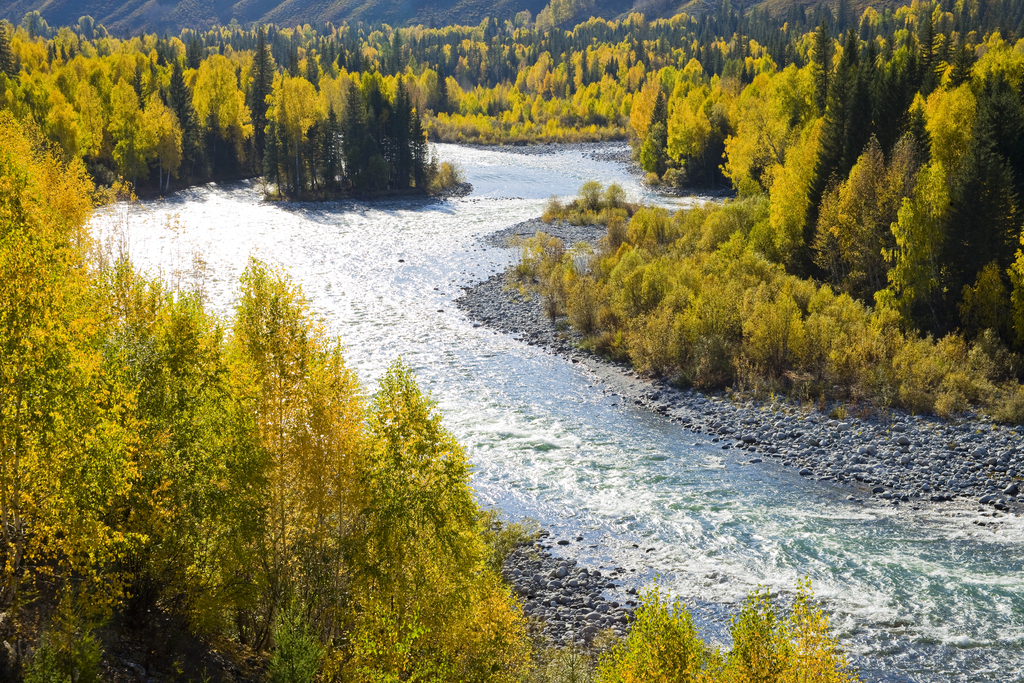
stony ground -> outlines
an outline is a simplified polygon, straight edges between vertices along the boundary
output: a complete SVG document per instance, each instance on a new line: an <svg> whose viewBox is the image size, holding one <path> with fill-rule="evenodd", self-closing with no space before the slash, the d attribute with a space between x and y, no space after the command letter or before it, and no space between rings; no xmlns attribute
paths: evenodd
<svg viewBox="0 0 1024 683"><path fill-rule="evenodd" d="M625 634L636 603L633 598L621 598L623 603L605 594L622 591L621 580L628 571L620 566L608 572L578 566L576 560L556 558L548 550L553 544L548 532L542 532L540 538L532 544L521 546L511 553L504 564L502 573L524 604L524 614L539 625L542 634L554 644L563 646L574 640L589 643L601 631L610 630L618 636ZM625 590L626 596L635 596L635 587ZM556 543L567 546L569 539L557 539Z"/></svg>
<svg viewBox="0 0 1024 683"><path fill-rule="evenodd" d="M569 151L578 151L588 158L599 161L615 161L629 164L632 169L639 169L638 165L632 164L632 150L624 140L604 142L556 143L541 143L537 144L519 143L504 145L465 144L463 146L494 152L504 152L527 155L540 155L562 153Z"/></svg>
<svg viewBox="0 0 1024 683"><path fill-rule="evenodd" d="M543 232L549 235L562 239L566 246L570 247L579 242L588 242L594 245L605 233L605 227L591 225L577 226L564 221L545 223L542 219L536 218L516 224L487 235L482 239L490 246L509 248L514 248L516 240L535 236L537 232Z"/></svg>

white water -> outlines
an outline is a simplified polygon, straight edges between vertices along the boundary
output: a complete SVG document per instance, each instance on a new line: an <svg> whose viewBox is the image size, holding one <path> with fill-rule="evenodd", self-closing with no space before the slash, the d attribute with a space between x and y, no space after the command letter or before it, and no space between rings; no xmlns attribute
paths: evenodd
<svg viewBox="0 0 1024 683"><path fill-rule="evenodd" d="M146 202L132 212L128 232L133 262L174 282L198 252L207 262L209 301L218 313L229 317L237 278L252 255L279 266L301 283L315 310L347 345L347 356L369 390L388 363L400 355L411 364L472 456L477 497L516 516L529 515L554 528L555 538L586 537L566 550L588 565L633 567L644 580L657 572L662 587L687 600L711 639L722 640L738 602L760 583L785 594L805 575L834 616L835 627L867 680L964 681L1024 681L1024 526L1019 518L1004 518L998 532L970 523L978 517L855 506L845 502L846 489L800 478L794 470L773 464L739 466L740 455L693 444L697 438L685 429L604 394L584 369L506 336L473 325L453 304L463 288L507 267L513 255L481 244L477 237L540 214L549 194L572 195L586 179L621 183L635 199L673 203L649 194L620 163L593 161L576 149L538 156L439 145L442 158L459 161L476 190L469 198L440 202L417 200L282 205L263 202L257 184L212 185L180 192L165 200ZM99 216L97 229L109 226L111 217Z"/></svg>

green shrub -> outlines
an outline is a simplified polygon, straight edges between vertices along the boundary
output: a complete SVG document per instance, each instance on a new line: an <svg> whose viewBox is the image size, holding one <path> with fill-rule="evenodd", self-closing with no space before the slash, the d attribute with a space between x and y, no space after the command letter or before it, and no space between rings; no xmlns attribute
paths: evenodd
<svg viewBox="0 0 1024 683"><path fill-rule="evenodd" d="M566 304L567 314L572 325L586 336L595 332L598 327L598 315L602 297L599 285L592 278L584 276L574 280L569 289Z"/></svg>
<svg viewBox="0 0 1024 683"><path fill-rule="evenodd" d="M563 220L575 225L608 225L611 220L626 220L637 210L636 206L627 202L624 189L619 185L614 183L605 188L597 181L590 180L583 183L574 199L567 204L563 203L557 196L553 196L548 200L541 219L548 224L555 220Z"/></svg>
<svg viewBox="0 0 1024 683"><path fill-rule="evenodd" d="M275 647L269 664L268 671L271 683L311 683L317 677L325 650L303 617L301 607L294 603L280 614L274 628L273 637Z"/></svg>
<svg viewBox="0 0 1024 683"><path fill-rule="evenodd" d="M541 219L546 223L550 223L554 220L562 218L564 215L566 210L565 206L558 197L557 195L552 195L547 202Z"/></svg>
<svg viewBox="0 0 1024 683"><path fill-rule="evenodd" d="M586 346L616 358L627 358L641 371L675 375L679 381L714 389L738 380L746 387L815 398L864 401L877 407L898 406L916 413L936 412L945 417L971 408L999 412L1000 419L1013 420L1017 410L1017 380L1024 362L1008 350L995 330L983 330L971 346L956 333L936 341L912 331L891 298L881 297L873 309L849 294L786 272L784 265L793 255L767 255L754 233L768 224L769 202L763 195L683 210L671 215L659 208L633 208L629 222L611 206L623 200L598 196L596 185L588 184L563 214L581 222L593 220L595 206L601 205L599 217L608 223L602 250L581 269L577 250L561 255L564 248L543 235L527 242L517 270L521 279L535 277L550 316L566 312L575 328L587 336ZM566 261L561 272L556 260ZM610 187L604 195L619 194Z"/></svg>
<svg viewBox="0 0 1024 683"><path fill-rule="evenodd" d="M631 327L627 338L631 357L637 370L652 373L659 376L668 374L679 367L679 353L680 341L674 315L670 309L664 308L647 316L637 319Z"/></svg>
<svg viewBox="0 0 1024 683"><path fill-rule="evenodd" d="M481 512L479 519L480 535L487 549L487 555L486 562L489 568L496 572L500 571L505 560L516 547L529 543L536 539L540 530L539 523L533 519L526 519L520 522L507 522L502 520L499 510L489 509Z"/></svg>
<svg viewBox="0 0 1024 683"><path fill-rule="evenodd" d="M757 289L747 290L744 299L744 312L743 333L745 344L745 353L767 377L777 377L792 367L797 357L801 355L805 341L805 330L802 315L792 297L786 292L781 292L772 297L763 283Z"/></svg>
<svg viewBox="0 0 1024 683"><path fill-rule="evenodd" d="M943 378L934 406L936 414L944 418L948 418L967 410L970 405L968 395L972 393L973 385L964 372L954 372L947 375Z"/></svg>
<svg viewBox="0 0 1024 683"><path fill-rule="evenodd" d="M630 221L627 231L628 242L636 247L652 251L673 241L675 236L670 215L665 209L657 208L643 208L636 212Z"/></svg>
<svg viewBox="0 0 1024 683"><path fill-rule="evenodd" d="M626 241L627 235L627 222L620 217L616 216L610 219L607 224L607 234L606 239L608 249L613 253L617 251L622 244Z"/></svg>
<svg viewBox="0 0 1024 683"><path fill-rule="evenodd" d="M539 651L535 657L535 669L531 678L531 683L592 683L596 680L598 658L596 648L588 648L574 640L564 647L549 647Z"/></svg>
<svg viewBox="0 0 1024 683"><path fill-rule="evenodd" d="M627 208L625 191L622 186L616 183L611 183L605 190L602 200L603 208L612 209Z"/></svg>
<svg viewBox="0 0 1024 683"><path fill-rule="evenodd" d="M583 211L598 212L602 207L602 187L600 183L594 180L590 180L583 183L578 192L575 204L579 210Z"/></svg>
<svg viewBox="0 0 1024 683"><path fill-rule="evenodd" d="M24 675L24 683L95 683L99 681L99 666L102 656L101 646L92 633L93 626L86 617L78 599L66 593L61 600L49 629L43 633L40 645L32 655Z"/></svg>
<svg viewBox="0 0 1024 683"><path fill-rule="evenodd" d="M998 422L1010 424L1024 424L1024 387L1014 384L1006 387L1000 394L996 400L992 412L993 418Z"/></svg>

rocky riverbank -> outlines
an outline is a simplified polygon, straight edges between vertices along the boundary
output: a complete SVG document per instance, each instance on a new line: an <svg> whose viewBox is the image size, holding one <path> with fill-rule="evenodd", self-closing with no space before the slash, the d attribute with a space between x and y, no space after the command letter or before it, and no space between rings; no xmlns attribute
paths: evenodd
<svg viewBox="0 0 1024 683"><path fill-rule="evenodd" d="M843 415L843 406L817 408L779 400L771 404L676 388L665 380L639 376L632 369L577 348L580 337L564 322L547 319L539 295L522 292L505 272L467 289L457 303L476 323L518 336L530 345L538 345L583 365L597 375L605 393L616 395L686 427L695 445L711 442L726 450L741 452L750 466L790 468L800 476L847 485L851 502L898 506L957 501L989 514L1019 514L1024 509L1020 476L1024 476L1024 427L997 425L985 416L968 415L951 421L890 411L861 418ZM596 241L604 231L596 226L549 225L535 219L502 230L485 238L490 245L507 247L512 237L534 235L538 229L562 238L567 245L582 240Z"/></svg>
<svg viewBox="0 0 1024 683"><path fill-rule="evenodd" d="M536 143L522 142L498 145L476 144L460 144L469 148L526 155L540 155L571 152L580 152L587 158L597 161L614 161L630 164L634 168L638 168L632 161L632 151L628 143L624 140L612 140L601 142L579 142L575 143L555 142Z"/></svg>
<svg viewBox="0 0 1024 683"><path fill-rule="evenodd" d="M554 545L569 546L570 538L554 539L544 530L534 543L517 547L508 557L503 566L502 575L523 602L525 615L538 626L541 635L555 645L566 645L573 641L590 643L600 631L610 631L620 637L626 634L636 604L636 588L622 585L629 574L624 567L614 567L604 571L578 566L577 560L554 557L548 550ZM583 537L575 537L573 541L581 541Z"/></svg>
<svg viewBox="0 0 1024 683"><path fill-rule="evenodd" d="M462 198L467 196L472 193L473 187L471 183L465 182L459 182L434 194L430 195L432 198L439 199Z"/></svg>

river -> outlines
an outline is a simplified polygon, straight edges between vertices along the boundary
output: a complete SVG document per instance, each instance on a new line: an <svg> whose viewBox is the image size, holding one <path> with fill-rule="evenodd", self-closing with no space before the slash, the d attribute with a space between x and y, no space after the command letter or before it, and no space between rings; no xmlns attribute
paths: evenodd
<svg viewBox="0 0 1024 683"><path fill-rule="evenodd" d="M801 478L792 468L739 466L739 456L701 445L689 431L604 393L584 368L471 322L453 304L463 288L507 267L515 256L478 239L492 231L539 215L549 195L572 195L586 179L621 183L633 199L670 205L687 203L652 195L622 163L574 146L547 154L524 154L438 144L438 155L461 164L475 189L469 197L442 201L414 199L318 204L264 203L258 182L203 186L135 206L119 231L135 264L172 282L201 280L214 311L229 317L238 277L251 255L281 267L302 285L315 311L347 347L347 357L369 392L387 364L400 355L409 363L471 455L477 498L514 516L533 516L559 537L583 536L585 541L554 550L593 566L624 566L687 601L709 640L727 644L728 619L751 590L761 584L785 595L806 575L833 616L833 625L866 681L1024 681L1024 526L1019 518L1004 518L998 528L973 524L983 518L934 507L913 511L847 503L845 488ZM95 229L109 231L114 214L99 214Z"/></svg>

